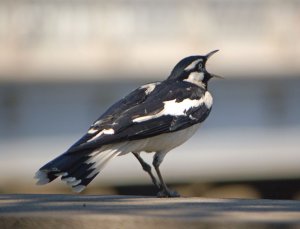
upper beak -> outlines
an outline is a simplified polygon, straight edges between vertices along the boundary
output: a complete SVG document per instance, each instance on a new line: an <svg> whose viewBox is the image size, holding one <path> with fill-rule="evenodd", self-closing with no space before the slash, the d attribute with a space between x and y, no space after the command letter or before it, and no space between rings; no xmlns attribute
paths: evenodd
<svg viewBox="0 0 300 229"><path fill-rule="evenodd" d="M214 54L220 50L215 50L210 52L206 55L206 58L208 59Z"/></svg>
<svg viewBox="0 0 300 229"><path fill-rule="evenodd" d="M206 58L208 59L214 54L220 50L215 50L210 52L206 55ZM214 77L221 79L224 79L224 77L218 75L212 74L210 73L211 76Z"/></svg>

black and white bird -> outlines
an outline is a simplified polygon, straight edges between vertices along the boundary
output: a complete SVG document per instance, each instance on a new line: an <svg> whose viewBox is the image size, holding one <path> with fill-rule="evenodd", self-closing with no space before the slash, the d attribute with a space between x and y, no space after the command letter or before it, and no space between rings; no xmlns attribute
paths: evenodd
<svg viewBox="0 0 300 229"><path fill-rule="evenodd" d="M50 182L59 177L69 185L76 192L81 192L101 171L108 162L115 157L131 153L136 157L144 169L150 176L153 182L160 190L158 194L159 197L176 197L180 195L177 192L170 190L166 185L161 174L159 167L167 153L171 150L187 141L196 131L200 125L208 116L211 110L213 102L212 96L207 89L208 81L212 78L217 76L208 72L205 67L207 60L219 50L215 50L203 56L192 56L184 58L176 65L167 79L163 81L146 84L138 88L114 104L98 119L91 125L86 134L73 145L64 153L51 161L39 169L36 173L35 178L38 179L37 184L42 185ZM160 182L158 182L151 170L151 166L144 161L140 155L141 152L154 153L153 164Z"/></svg>

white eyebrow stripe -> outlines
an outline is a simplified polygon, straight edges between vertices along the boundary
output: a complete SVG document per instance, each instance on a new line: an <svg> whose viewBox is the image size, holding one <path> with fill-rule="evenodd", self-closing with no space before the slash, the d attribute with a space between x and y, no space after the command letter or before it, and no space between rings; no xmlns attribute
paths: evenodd
<svg viewBox="0 0 300 229"><path fill-rule="evenodd" d="M194 61L190 64L183 70L188 71L194 68L195 68L196 65L201 61L203 60L199 59L198 59Z"/></svg>

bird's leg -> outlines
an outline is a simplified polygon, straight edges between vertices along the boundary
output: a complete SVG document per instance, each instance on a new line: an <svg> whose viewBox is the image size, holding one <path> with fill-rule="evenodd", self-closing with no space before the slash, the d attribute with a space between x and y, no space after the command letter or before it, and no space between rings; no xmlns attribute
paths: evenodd
<svg viewBox="0 0 300 229"><path fill-rule="evenodd" d="M155 177L152 173L151 168L151 166L144 161L139 154L140 153L137 153L133 152L133 155L137 158L141 165L144 171L148 173L151 178L152 181L155 186L159 189L160 189L160 185L157 181Z"/></svg>
<svg viewBox="0 0 300 229"><path fill-rule="evenodd" d="M154 154L153 165L159 178L161 185L161 189L157 196L161 198L168 197L180 197L179 193L178 193L175 191L169 189L165 183L161 174L159 167L163 159L166 154L167 153L158 152Z"/></svg>

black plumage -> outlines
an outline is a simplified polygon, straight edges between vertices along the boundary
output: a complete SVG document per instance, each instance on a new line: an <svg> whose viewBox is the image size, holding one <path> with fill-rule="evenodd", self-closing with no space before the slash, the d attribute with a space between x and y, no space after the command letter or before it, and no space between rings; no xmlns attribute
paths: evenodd
<svg viewBox="0 0 300 229"><path fill-rule="evenodd" d="M134 153L143 166L144 170L148 172L151 177L153 182L161 189L160 196L177 196L177 194L168 189L163 180L159 170L159 166L167 152L186 141L195 131L199 127L196 124L203 122L210 113L212 105L212 98L210 94L207 90L207 81L214 76L206 71L205 64L207 60L216 50L204 56L194 56L188 57L180 61L173 69L170 76L165 81L152 83L141 86L113 105L93 123L86 134L74 144L64 153L40 168L36 175L39 184L47 183L60 176L65 181L76 191L81 191L91 182L109 160L116 156L122 155L130 152ZM150 152L155 152L153 164L157 172L160 181L159 185L146 163L140 158L139 154L141 151Z"/></svg>
<svg viewBox="0 0 300 229"><path fill-rule="evenodd" d="M204 89L187 82L179 82L174 80L170 80L164 82L156 87L152 93L147 96L143 95L140 101L136 101L132 104L129 103L131 97L137 98L141 89L138 89L129 94L129 98L126 97L115 104L92 125L90 129L98 130L92 134L87 134L69 149L69 152L73 152L84 149L98 147L102 145L128 140L135 140L169 132L181 130L186 127L184 124L192 125L198 123L201 117L203 118L207 116L211 108L207 108L204 103L197 107L191 108L186 113L195 116L193 120L188 116L180 116L176 117L169 115L162 116L158 118L139 123L135 123L132 121L136 118L159 113L164 107L164 101L174 100L179 103L185 99L198 100L204 95L205 91ZM93 139L101 130L113 128L115 132L113 135L104 135L92 141L88 142L88 140ZM178 122L178 117L185 118L185 123Z"/></svg>

